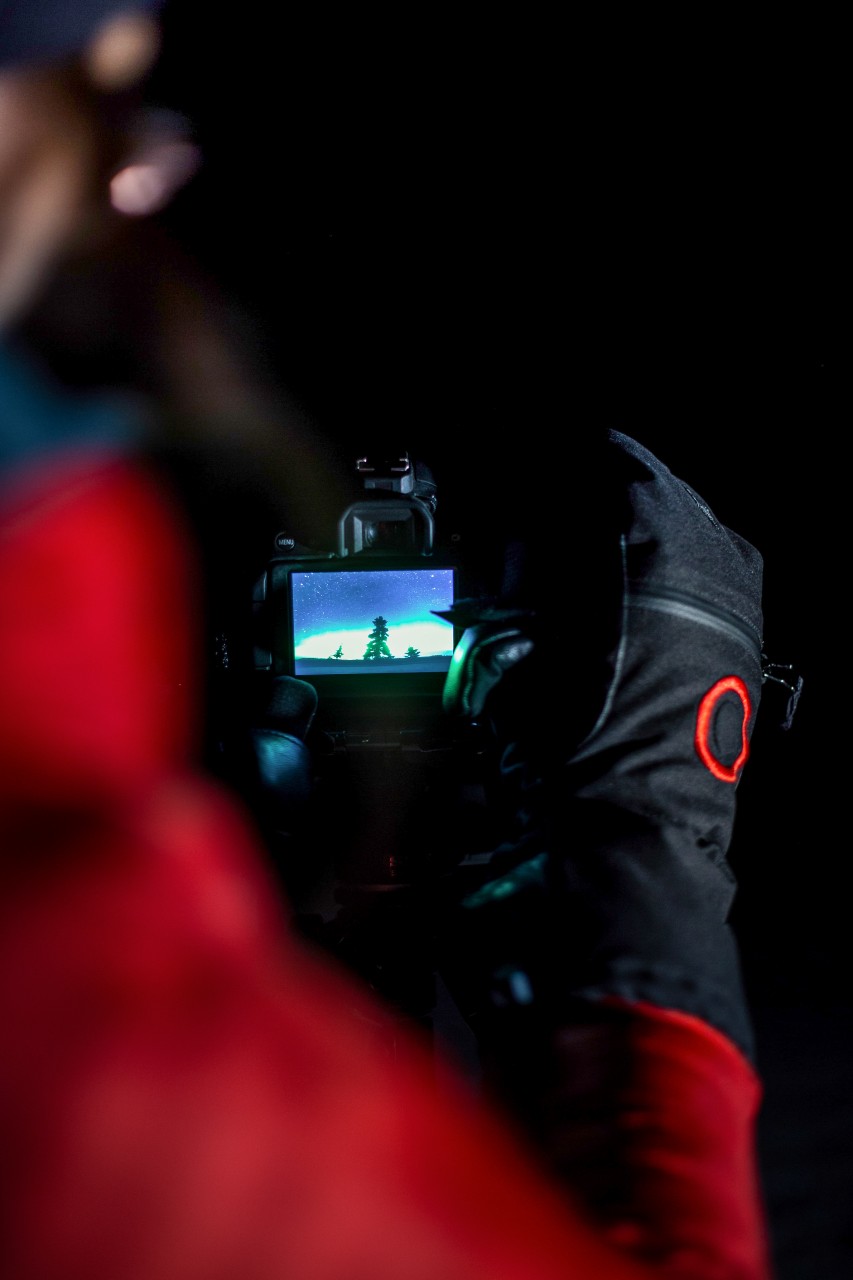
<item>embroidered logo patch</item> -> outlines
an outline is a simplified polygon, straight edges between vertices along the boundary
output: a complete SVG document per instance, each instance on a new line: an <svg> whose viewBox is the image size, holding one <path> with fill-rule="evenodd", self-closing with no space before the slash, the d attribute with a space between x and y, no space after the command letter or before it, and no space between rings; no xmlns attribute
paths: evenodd
<svg viewBox="0 0 853 1280"><path fill-rule="evenodd" d="M749 747L747 732L752 712L752 707L747 687L739 677L731 675L719 679L703 697L698 708L694 741L698 755L710 772L721 781L735 784L748 757Z"/></svg>

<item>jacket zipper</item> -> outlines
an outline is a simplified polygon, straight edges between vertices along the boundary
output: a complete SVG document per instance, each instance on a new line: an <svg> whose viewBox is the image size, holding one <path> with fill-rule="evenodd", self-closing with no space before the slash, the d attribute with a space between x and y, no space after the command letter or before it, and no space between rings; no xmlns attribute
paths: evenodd
<svg viewBox="0 0 853 1280"><path fill-rule="evenodd" d="M760 664L762 656L762 641L755 629L728 611L712 605L699 598L672 588L648 588L634 584L627 592L627 606L655 610L711 627L745 644Z"/></svg>

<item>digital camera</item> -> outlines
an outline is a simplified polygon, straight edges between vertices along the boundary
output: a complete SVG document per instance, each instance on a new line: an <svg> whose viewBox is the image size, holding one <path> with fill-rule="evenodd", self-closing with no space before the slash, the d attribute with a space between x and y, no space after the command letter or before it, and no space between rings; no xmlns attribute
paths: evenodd
<svg viewBox="0 0 853 1280"><path fill-rule="evenodd" d="M364 486L364 496L345 509L338 522L336 552L317 553L300 547L284 534L277 537L277 549L255 591L255 611L261 625L255 651L255 670L297 677L313 685L326 715L343 730L378 721L415 721L436 716L459 633L447 616L461 593L459 564L449 550L435 547L435 488L430 471L405 453L390 459L359 458L355 469Z"/></svg>

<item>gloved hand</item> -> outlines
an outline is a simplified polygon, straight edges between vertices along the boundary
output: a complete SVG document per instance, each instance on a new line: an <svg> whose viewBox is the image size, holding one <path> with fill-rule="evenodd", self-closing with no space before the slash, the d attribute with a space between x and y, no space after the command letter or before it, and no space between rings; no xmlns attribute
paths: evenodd
<svg viewBox="0 0 853 1280"><path fill-rule="evenodd" d="M607 483L614 518L595 593L531 601L525 609L493 602L463 604L467 628L445 691L448 711L490 720L500 745L505 804L516 820L508 848L493 858L492 878L463 909L458 936L489 935L481 948L462 943L473 965L496 971L521 966L546 1004L611 997L644 1001L703 1017L749 1055L753 1047L735 944L727 924L736 886L727 860L739 787L762 690L762 558L754 547L719 523L704 501L646 449L622 434L610 432ZM517 868L534 858L535 875ZM563 580L575 581L569 565Z"/></svg>

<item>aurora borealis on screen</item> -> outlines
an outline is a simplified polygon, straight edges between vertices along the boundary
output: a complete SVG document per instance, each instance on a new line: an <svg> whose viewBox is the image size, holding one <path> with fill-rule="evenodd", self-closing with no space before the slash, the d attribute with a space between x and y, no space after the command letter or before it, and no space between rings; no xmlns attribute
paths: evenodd
<svg viewBox="0 0 853 1280"><path fill-rule="evenodd" d="M453 602L453 570L449 568L417 568L322 572L296 571L291 574L294 655L298 674L301 661L337 659L345 663L362 660L377 616L382 616L388 624L387 643L393 657L402 663L409 648L418 650L422 658L440 657L448 664L454 647L453 626L430 611L449 609Z"/></svg>

